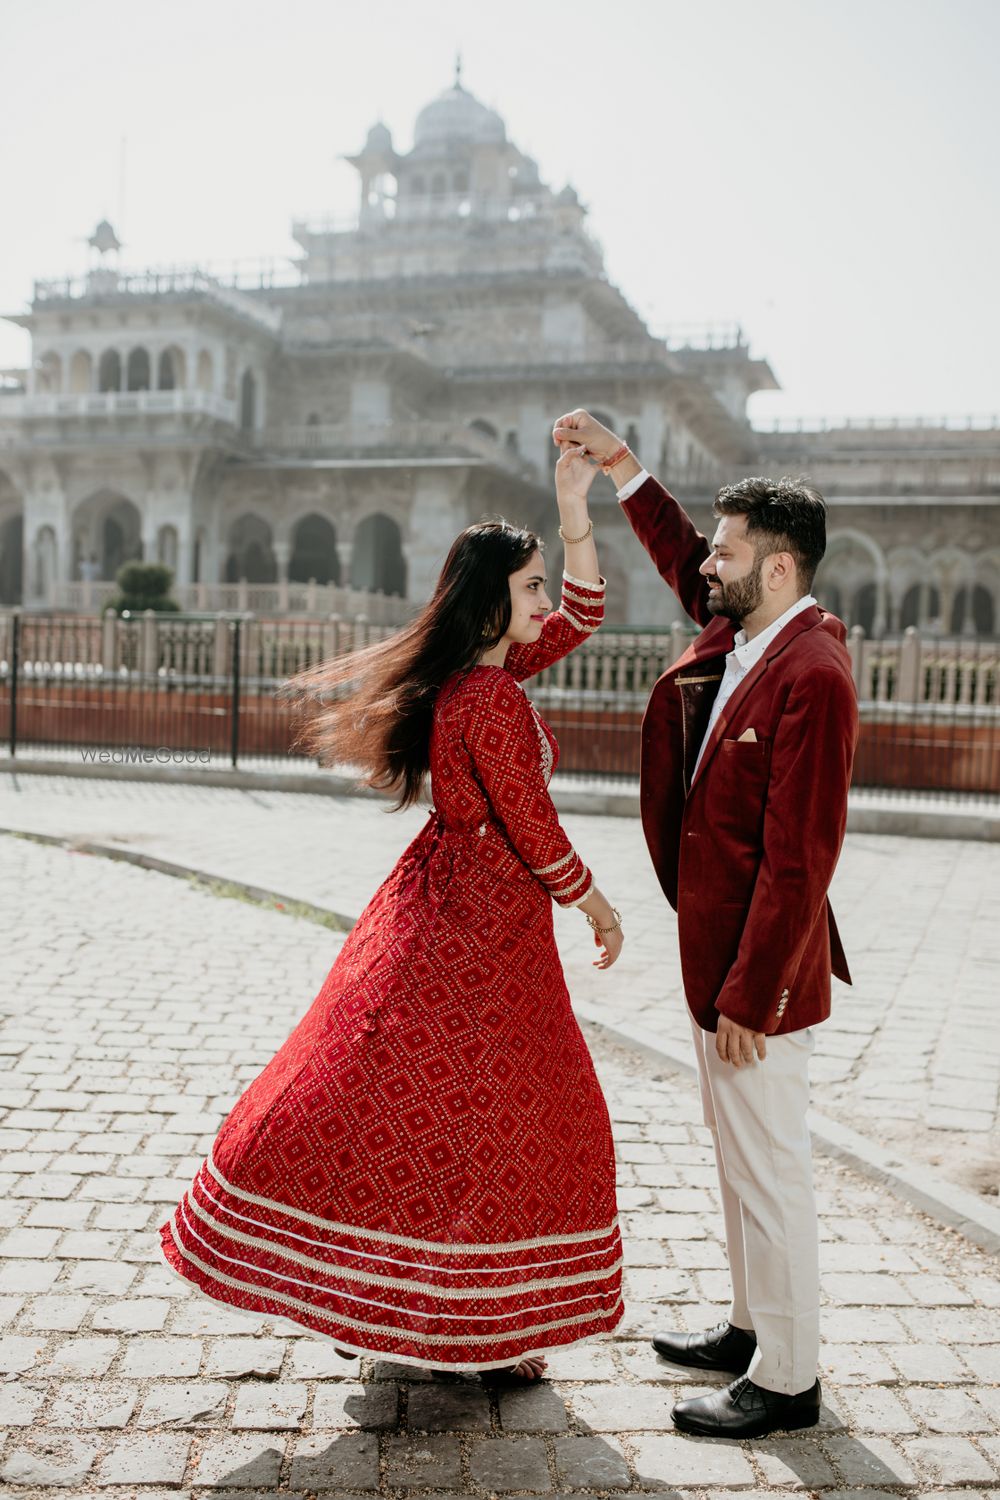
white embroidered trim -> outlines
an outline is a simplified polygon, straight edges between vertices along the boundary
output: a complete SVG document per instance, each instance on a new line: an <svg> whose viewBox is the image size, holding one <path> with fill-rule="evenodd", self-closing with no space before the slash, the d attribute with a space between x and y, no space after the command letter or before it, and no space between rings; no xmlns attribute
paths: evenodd
<svg viewBox="0 0 1000 1500"><path fill-rule="evenodd" d="M586 891L578 898L572 902L566 904L570 907L577 907L581 905L583 901L587 900L594 888L594 882L592 878Z"/></svg>
<svg viewBox="0 0 1000 1500"><path fill-rule="evenodd" d="M570 885L555 894L559 897L567 896L575 890L585 881L590 877L590 872L584 866L583 874Z"/></svg>
<svg viewBox="0 0 1000 1500"><path fill-rule="evenodd" d="M554 613L560 614L570 623L573 628L585 633L592 633L599 628L598 624L587 624L574 615L571 610L561 603Z"/></svg>
<svg viewBox="0 0 1000 1500"><path fill-rule="evenodd" d="M624 1262L620 1258L611 1265L560 1277L540 1278L501 1287L475 1286L449 1289L424 1280L376 1274L336 1265L285 1247L275 1241L231 1229L220 1223L188 1193L185 1200L197 1218L224 1238L249 1249L257 1249L343 1281L385 1288L390 1291L413 1292L450 1300L497 1299L520 1296L553 1288L602 1282L619 1270ZM326 1287L331 1294L347 1296L334 1287ZM197 1237L210 1248L209 1242Z"/></svg>
<svg viewBox="0 0 1000 1500"><path fill-rule="evenodd" d="M313 1246L320 1250L333 1250L339 1256L351 1256L365 1260L404 1267L410 1271L425 1270L444 1276L501 1275L513 1272L548 1268L594 1258L610 1251L612 1247L608 1246L576 1255L555 1257L550 1260L493 1267L451 1267L400 1259L366 1250L360 1250L338 1245L332 1246L326 1242L285 1229L276 1230L274 1226L232 1209L213 1196L198 1177L194 1180L200 1191L224 1213L235 1219L308 1246ZM188 1196L196 1208L201 1208L189 1190Z"/></svg>
<svg viewBox="0 0 1000 1500"><path fill-rule="evenodd" d="M358 1355L405 1365L459 1373L471 1373L509 1366L513 1361L511 1355L501 1362L494 1360L487 1363L463 1363L436 1361L425 1356L415 1356L354 1344L340 1337L335 1338L308 1325L277 1314L254 1312L209 1294L169 1262L157 1233L156 1248L161 1265L177 1280L185 1286L189 1298L215 1308L222 1306L256 1320L271 1324L277 1334L286 1333L294 1336L307 1335L320 1343L331 1344ZM540 1355L547 1355L575 1347L578 1343L599 1341L604 1335L584 1334L561 1344L529 1349L514 1357L522 1359ZM391 1329L379 1329L381 1336L391 1336ZM345 1379L350 1373L350 1366L344 1365Z"/></svg>
<svg viewBox="0 0 1000 1500"><path fill-rule="evenodd" d="M532 710L538 735L541 755L541 767L546 784L550 780L554 761L554 754L537 712L532 705Z"/></svg>
<svg viewBox="0 0 1000 1500"><path fill-rule="evenodd" d="M607 581L603 576L600 576L600 581L596 584L590 581L581 579L570 574L564 569L562 575L563 579L571 583L592 591L600 593L605 591L607 585Z"/></svg>
<svg viewBox="0 0 1000 1500"><path fill-rule="evenodd" d="M551 873L566 864L574 860L578 857L573 849L559 860L548 866L537 869L532 869L531 873L537 876L542 876Z"/></svg>
<svg viewBox="0 0 1000 1500"><path fill-rule="evenodd" d="M233 1196L245 1202L253 1203L331 1232L346 1234L356 1238L448 1255L490 1254L539 1248L551 1244L575 1244L608 1237L618 1230L619 1222L617 1214L607 1228L564 1235L544 1236L528 1240L484 1243L476 1243L431 1241L338 1223L259 1195L238 1189L228 1181L214 1163L214 1143L205 1163L220 1185Z"/></svg>
<svg viewBox="0 0 1000 1500"><path fill-rule="evenodd" d="M582 593L577 590L564 585L561 592L561 597L564 599L568 598L572 600L596 608L603 608L603 599L599 596L593 596Z"/></svg>
<svg viewBox="0 0 1000 1500"><path fill-rule="evenodd" d="M505 1341L523 1330L516 1330L490 1335L473 1335L463 1331L460 1335L422 1333L413 1329L385 1328L333 1313L311 1302L265 1287L248 1284L221 1272L187 1249L172 1231L175 1243L182 1256L219 1281L256 1296L269 1298L291 1306L301 1307L313 1315L334 1323L383 1333L400 1338L416 1335L425 1342L437 1344L487 1344ZM270 1272L265 1274L344 1300L382 1308L402 1317L419 1317L469 1323L470 1314L425 1313L334 1292L329 1288ZM581 1301L602 1300L595 1294L535 1308L523 1308L511 1313L492 1315L473 1315L473 1321L499 1321L522 1317L533 1312L547 1313L554 1307ZM590 1321L607 1315L607 1309L537 1325L534 1332ZM218 1257L258 1273L261 1268L228 1256ZM612 1311L622 1299L620 1293L615 1296ZM193 1236L202 1243L206 1242L192 1230ZM174 1217L175 1223L180 1209L179 1205Z"/></svg>

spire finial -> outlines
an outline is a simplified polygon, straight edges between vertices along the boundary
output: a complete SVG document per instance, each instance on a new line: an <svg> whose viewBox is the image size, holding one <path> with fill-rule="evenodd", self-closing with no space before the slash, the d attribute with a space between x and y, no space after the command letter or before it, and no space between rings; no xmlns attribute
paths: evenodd
<svg viewBox="0 0 1000 1500"><path fill-rule="evenodd" d="M456 53L455 72L455 87L461 90L462 86L461 80L462 66L462 59L461 52Z"/></svg>

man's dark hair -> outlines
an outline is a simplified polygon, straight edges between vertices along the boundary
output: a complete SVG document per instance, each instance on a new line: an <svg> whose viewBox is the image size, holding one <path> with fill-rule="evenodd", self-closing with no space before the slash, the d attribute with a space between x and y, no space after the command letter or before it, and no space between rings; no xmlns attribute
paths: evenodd
<svg viewBox="0 0 1000 1500"><path fill-rule="evenodd" d="M745 515L747 519L747 538L752 544L757 562L770 552L785 551L792 555L803 594L810 591L816 570L826 550L826 505L821 493L801 479L784 476L777 478L749 477L719 488L713 507L716 517L727 515Z"/></svg>

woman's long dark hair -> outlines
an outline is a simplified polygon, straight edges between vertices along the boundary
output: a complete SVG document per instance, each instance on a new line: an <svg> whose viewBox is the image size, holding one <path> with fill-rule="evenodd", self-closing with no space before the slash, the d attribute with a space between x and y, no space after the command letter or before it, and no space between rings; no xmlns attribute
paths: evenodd
<svg viewBox="0 0 1000 1500"><path fill-rule="evenodd" d="M361 768L363 784L397 795L396 811L416 803L428 770L433 707L439 688L452 673L471 670L483 652L497 644L509 628L511 618L510 575L522 569L544 544L535 533L500 520L468 526L453 542L432 596L414 620L387 639L352 653L322 662L293 675L280 687L278 697L295 699L309 716L294 742L325 765L344 761Z"/></svg>

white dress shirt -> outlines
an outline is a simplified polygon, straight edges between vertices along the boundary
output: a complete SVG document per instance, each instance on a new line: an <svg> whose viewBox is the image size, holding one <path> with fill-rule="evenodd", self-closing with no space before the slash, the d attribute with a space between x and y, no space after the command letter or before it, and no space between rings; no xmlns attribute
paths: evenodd
<svg viewBox="0 0 1000 1500"><path fill-rule="evenodd" d="M709 738L723 708L741 680L761 658L769 645L786 625L797 615L817 601L810 593L798 599L766 628L749 640L743 628L736 632L733 650L727 654L724 674L712 707L708 723L691 778L696 773Z"/></svg>
<svg viewBox="0 0 1000 1500"><path fill-rule="evenodd" d="M796 600L780 617L750 640L742 628L736 632L733 650L727 654L724 674L714 701L707 726L692 775L696 773L711 733L724 706L741 680L761 658L768 646L780 632L796 615L817 602L810 593ZM642 485L649 476L648 471L642 470L617 491L618 501L624 501Z"/></svg>

